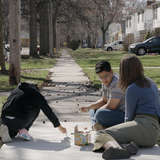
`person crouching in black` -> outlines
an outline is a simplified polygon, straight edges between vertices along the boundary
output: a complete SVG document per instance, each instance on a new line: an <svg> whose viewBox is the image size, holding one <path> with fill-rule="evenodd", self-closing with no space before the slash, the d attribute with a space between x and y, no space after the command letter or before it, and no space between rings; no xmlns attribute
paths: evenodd
<svg viewBox="0 0 160 160"><path fill-rule="evenodd" d="M62 126L59 121L59 120L52 110L43 96L41 95L37 86L33 84L25 83L20 83L17 87L17 88L12 91L6 102L3 106L2 109L1 120L0 133L0 137L2 142L5 143L12 141L12 138L18 137L28 141L32 139L28 132L33 123L36 119L38 116L40 112L41 109L43 112L53 124L55 128L58 128L61 132L65 134L67 132L66 128L62 127Z"/></svg>

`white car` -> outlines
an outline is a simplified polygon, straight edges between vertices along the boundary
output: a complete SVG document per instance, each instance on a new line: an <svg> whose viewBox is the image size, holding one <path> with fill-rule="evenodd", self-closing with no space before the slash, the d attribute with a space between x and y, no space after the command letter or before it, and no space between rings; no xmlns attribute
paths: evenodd
<svg viewBox="0 0 160 160"><path fill-rule="evenodd" d="M117 50L123 50L123 41L117 41L113 42L109 44L105 44L104 46L104 50L108 51Z"/></svg>

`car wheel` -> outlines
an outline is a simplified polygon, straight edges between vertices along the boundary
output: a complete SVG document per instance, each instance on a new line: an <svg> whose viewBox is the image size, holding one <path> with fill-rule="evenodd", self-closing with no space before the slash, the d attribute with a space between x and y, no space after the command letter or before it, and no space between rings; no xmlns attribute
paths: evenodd
<svg viewBox="0 0 160 160"><path fill-rule="evenodd" d="M107 51L112 51L113 50L110 46L109 48L108 46Z"/></svg>
<svg viewBox="0 0 160 160"><path fill-rule="evenodd" d="M139 48L138 51L138 55L140 55L141 56L146 54L146 52L145 48Z"/></svg>

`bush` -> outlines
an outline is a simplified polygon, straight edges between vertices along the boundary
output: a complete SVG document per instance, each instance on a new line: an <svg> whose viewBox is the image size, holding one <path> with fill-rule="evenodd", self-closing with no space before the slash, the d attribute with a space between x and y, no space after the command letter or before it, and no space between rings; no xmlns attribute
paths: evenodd
<svg viewBox="0 0 160 160"><path fill-rule="evenodd" d="M144 39L146 40L150 38L154 35L154 33L150 31L149 31L145 34Z"/></svg>
<svg viewBox="0 0 160 160"><path fill-rule="evenodd" d="M72 48L70 49L75 50L79 48L80 42L75 40L72 40L70 43L69 41L68 48Z"/></svg>

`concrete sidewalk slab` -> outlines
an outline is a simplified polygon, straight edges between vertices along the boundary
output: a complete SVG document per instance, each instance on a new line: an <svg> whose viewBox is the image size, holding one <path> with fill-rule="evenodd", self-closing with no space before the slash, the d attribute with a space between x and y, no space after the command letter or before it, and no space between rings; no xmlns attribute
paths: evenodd
<svg viewBox="0 0 160 160"><path fill-rule="evenodd" d="M50 70L50 71L55 74L52 74L51 77L52 81L55 82L79 82L77 83L89 82L89 80L87 76L85 76L84 72L82 70L79 65L75 62L73 58L68 54L66 50L63 50L61 58L59 59L58 60L55 67L54 68Z"/></svg>
<svg viewBox="0 0 160 160"><path fill-rule="evenodd" d="M62 124L68 128L68 136L65 136L61 134L58 130L53 128L52 124L49 122L42 124L43 123L37 121L31 129L30 133L34 138L34 140L30 142L27 142L16 140L14 142L4 145L3 146L0 152L0 159L5 160L45 160L52 160L50 159L59 160L101 160L102 158L102 154L98 153L93 153L92 150L93 145L91 145L83 147L75 146L74 144L73 137L74 136L70 134L73 133L74 127L77 123L79 127L82 128L90 126L90 123L86 122L70 122L64 123ZM137 156L134 156L129 159L132 160L159 160L160 158L160 148L157 146L153 147L155 148L143 149L139 151ZM93 142L93 138L92 136L92 140Z"/></svg>
<svg viewBox="0 0 160 160"><path fill-rule="evenodd" d="M85 106L96 101L100 98L100 92L91 87L89 84L90 83L88 78L83 72L81 68L75 61L67 52L66 50L63 50L61 57L57 59L57 62L55 66L50 71L50 83L51 87L44 87L41 94L45 95L45 96L53 110L56 112L61 121L87 121L90 119L89 118L88 114L79 112L79 107Z"/></svg>

